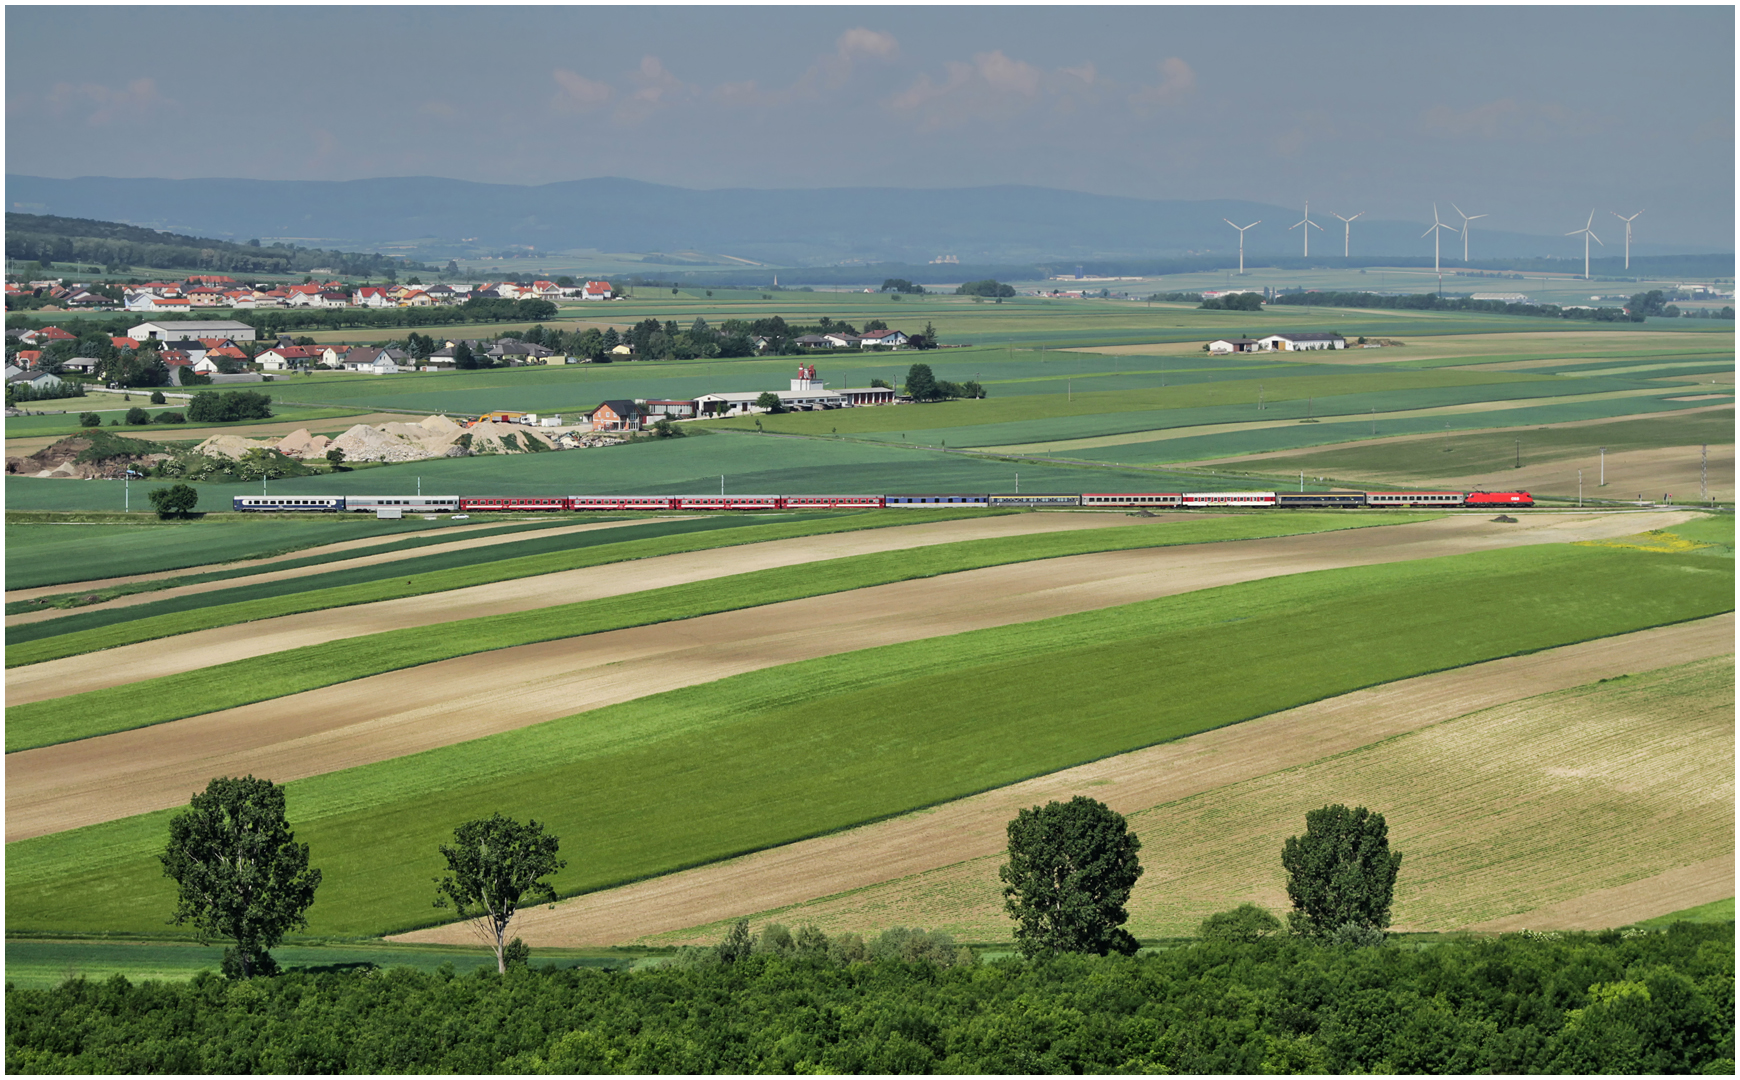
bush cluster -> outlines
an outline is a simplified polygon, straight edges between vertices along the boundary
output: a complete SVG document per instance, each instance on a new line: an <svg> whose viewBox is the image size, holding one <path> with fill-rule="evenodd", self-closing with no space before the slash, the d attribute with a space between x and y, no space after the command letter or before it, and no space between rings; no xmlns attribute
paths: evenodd
<svg viewBox="0 0 1740 1080"><path fill-rule="evenodd" d="M1734 925L1730 923L1645 934L1567 934L1555 941L1518 935L1363 949L1275 937L1253 942L1206 942L1129 958L1066 956L1030 963L1012 958L952 967L894 957L842 963L766 931L732 962L677 964L635 971L523 968L465 976L408 969L299 972L235 982L205 973L186 983L72 980L53 990L6 989L7 1069L14 1072L468 1072L473 1073L1040 1072L1732 1072Z"/></svg>
<svg viewBox="0 0 1740 1080"><path fill-rule="evenodd" d="M196 423L224 423L269 418L273 415L270 406L272 396L252 391L235 391L221 394L213 391L201 391L191 396L186 416Z"/></svg>

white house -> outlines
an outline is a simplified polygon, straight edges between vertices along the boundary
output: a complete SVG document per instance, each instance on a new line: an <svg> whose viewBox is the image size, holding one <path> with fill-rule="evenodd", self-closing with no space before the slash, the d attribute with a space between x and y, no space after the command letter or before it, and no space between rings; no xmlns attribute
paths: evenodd
<svg viewBox="0 0 1740 1080"><path fill-rule="evenodd" d="M1240 338L1232 339L1219 339L1209 342L1207 347L1209 352L1213 354L1223 354L1239 352L1252 352L1258 350L1259 344L1258 339Z"/></svg>
<svg viewBox="0 0 1740 1080"><path fill-rule="evenodd" d="M613 288L608 281L587 281L581 294L582 300L609 300L613 298L614 294Z"/></svg>
<svg viewBox="0 0 1740 1080"><path fill-rule="evenodd" d="M184 298L163 298L147 292L131 294L124 302L125 309L129 311L186 311L192 308L192 302Z"/></svg>
<svg viewBox="0 0 1740 1080"><path fill-rule="evenodd" d="M363 286L358 288L354 298L357 306L372 308L384 308L396 306L386 287Z"/></svg>
<svg viewBox="0 0 1740 1080"><path fill-rule="evenodd" d="M1301 351L1346 349L1346 342L1343 336L1335 333L1310 332L1306 333L1272 334L1258 340L1259 350L1266 351Z"/></svg>
<svg viewBox="0 0 1740 1080"><path fill-rule="evenodd" d="M897 348L906 344L910 338L902 332L897 330L881 330L866 332L860 339L862 347L880 347Z"/></svg>
<svg viewBox="0 0 1740 1080"><path fill-rule="evenodd" d="M245 323L234 321L179 321L164 323L146 322L131 328L126 334L136 341L143 342L155 339L164 341L172 339L227 338L236 342L256 340L256 333L253 327Z"/></svg>

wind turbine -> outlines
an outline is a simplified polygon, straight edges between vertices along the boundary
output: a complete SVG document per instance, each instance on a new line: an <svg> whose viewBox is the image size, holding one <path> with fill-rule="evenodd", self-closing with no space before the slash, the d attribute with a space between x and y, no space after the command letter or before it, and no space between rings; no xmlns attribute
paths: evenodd
<svg viewBox="0 0 1740 1080"><path fill-rule="evenodd" d="M1610 211L1613 215L1626 223L1625 238L1625 268L1629 270L1629 245L1632 232L1632 228L1631 224L1635 217L1640 216L1644 211L1641 210L1629 217L1625 217L1614 212Z"/></svg>
<svg viewBox="0 0 1740 1080"><path fill-rule="evenodd" d="M1567 236L1585 235L1585 281L1590 280L1589 263L1590 250L1589 245L1589 240L1594 239L1596 243L1604 245L1592 231L1592 223L1594 210L1592 210L1584 230L1576 230L1566 233Z"/></svg>
<svg viewBox="0 0 1740 1080"><path fill-rule="evenodd" d="M1468 263L1468 226L1471 221L1485 217L1490 215L1485 214L1469 216L1464 213L1453 202L1452 206L1463 219L1461 232L1464 243L1464 263Z"/></svg>
<svg viewBox="0 0 1740 1080"><path fill-rule="evenodd" d="M1309 228L1317 228L1322 232L1322 227L1309 220L1309 204L1307 199L1305 205L1305 216L1301 222L1289 227L1289 231L1302 226L1308 226L1303 230L1304 242L1304 257L1309 258Z"/></svg>
<svg viewBox="0 0 1740 1080"><path fill-rule="evenodd" d="M1244 235L1245 231L1261 223L1261 219L1248 225L1241 227L1233 223L1228 219L1222 218L1226 223L1238 230L1239 234L1239 274L1244 275L1243 246Z"/></svg>
<svg viewBox="0 0 1740 1080"><path fill-rule="evenodd" d="M1455 228L1443 223L1439 220L1436 204L1433 204L1434 223L1422 236L1431 235L1434 239L1434 255L1435 271L1438 277L1439 292L1440 296L1442 292L1442 276L1440 260L1440 239L1439 230L1449 231L1453 233L1458 232Z"/></svg>
<svg viewBox="0 0 1740 1080"><path fill-rule="evenodd" d="M1362 215L1365 212L1359 212L1349 217L1344 217L1338 214L1331 215L1343 221L1345 226L1344 237L1344 258L1348 257L1350 250L1350 239L1351 221Z"/></svg>

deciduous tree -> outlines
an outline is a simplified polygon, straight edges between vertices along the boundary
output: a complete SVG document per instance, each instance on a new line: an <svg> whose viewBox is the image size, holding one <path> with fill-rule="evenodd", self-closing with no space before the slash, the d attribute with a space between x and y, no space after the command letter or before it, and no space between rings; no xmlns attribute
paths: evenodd
<svg viewBox="0 0 1740 1080"><path fill-rule="evenodd" d="M1294 933L1321 939L1331 938L1344 926L1381 931L1389 926L1394 885L1402 859L1401 853L1390 850L1384 816L1361 807L1352 809L1338 803L1307 813L1305 834L1287 839L1281 860L1288 873L1287 891L1294 907L1288 918Z"/></svg>
<svg viewBox="0 0 1740 1080"><path fill-rule="evenodd" d="M272 967L269 952L289 930L306 927L306 915L321 879L321 872L308 866L308 845L296 843L286 818L284 790L269 781L250 777L213 779L170 824L169 843L160 857L166 875L178 882L178 899L172 922L193 924L202 942L212 937L227 937L237 942L225 961L243 978Z"/></svg>
<svg viewBox="0 0 1740 1080"><path fill-rule="evenodd" d="M172 517L187 517L197 505L198 491L189 485L177 483L168 487L153 488L148 494L148 498L160 518L165 519Z"/></svg>
<svg viewBox="0 0 1740 1080"><path fill-rule="evenodd" d="M541 879L565 867L566 862L557 858L559 838L545 833L543 824L531 819L523 825L496 812L491 818L468 821L454 830L454 843L438 848L447 862L448 873L435 879L438 894L433 904L438 908L452 907L461 919L466 919L495 952L499 971L505 973L507 965L505 931L519 908L528 902L554 902L554 887Z"/></svg>
<svg viewBox="0 0 1740 1080"><path fill-rule="evenodd" d="M1000 869L1007 911L1016 921L1015 939L1023 954L1030 957L1057 952L1134 954L1138 943L1122 926L1128 917L1124 906L1142 870L1137 857L1141 841L1129 831L1125 818L1100 802L1078 795L1066 803L1053 802L1023 810L1007 825L1009 862Z"/></svg>

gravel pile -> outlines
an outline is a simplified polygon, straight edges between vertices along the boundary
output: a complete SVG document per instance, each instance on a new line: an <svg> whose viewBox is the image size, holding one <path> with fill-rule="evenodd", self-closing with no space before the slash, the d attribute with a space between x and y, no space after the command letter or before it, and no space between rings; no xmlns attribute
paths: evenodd
<svg viewBox="0 0 1740 1080"><path fill-rule="evenodd" d="M332 441L329 446L343 450L347 461L405 462L419 460L432 456L428 449L420 443L396 437L369 425L357 424Z"/></svg>
<svg viewBox="0 0 1740 1080"><path fill-rule="evenodd" d="M303 459L312 459L323 458L331 443L330 439L323 435L311 435L307 429L298 429L280 440L276 448L282 453L288 456Z"/></svg>
<svg viewBox="0 0 1740 1080"><path fill-rule="evenodd" d="M213 435L194 447L194 452L207 456L239 459L252 449L260 447L272 448L275 440L251 440L228 434Z"/></svg>

